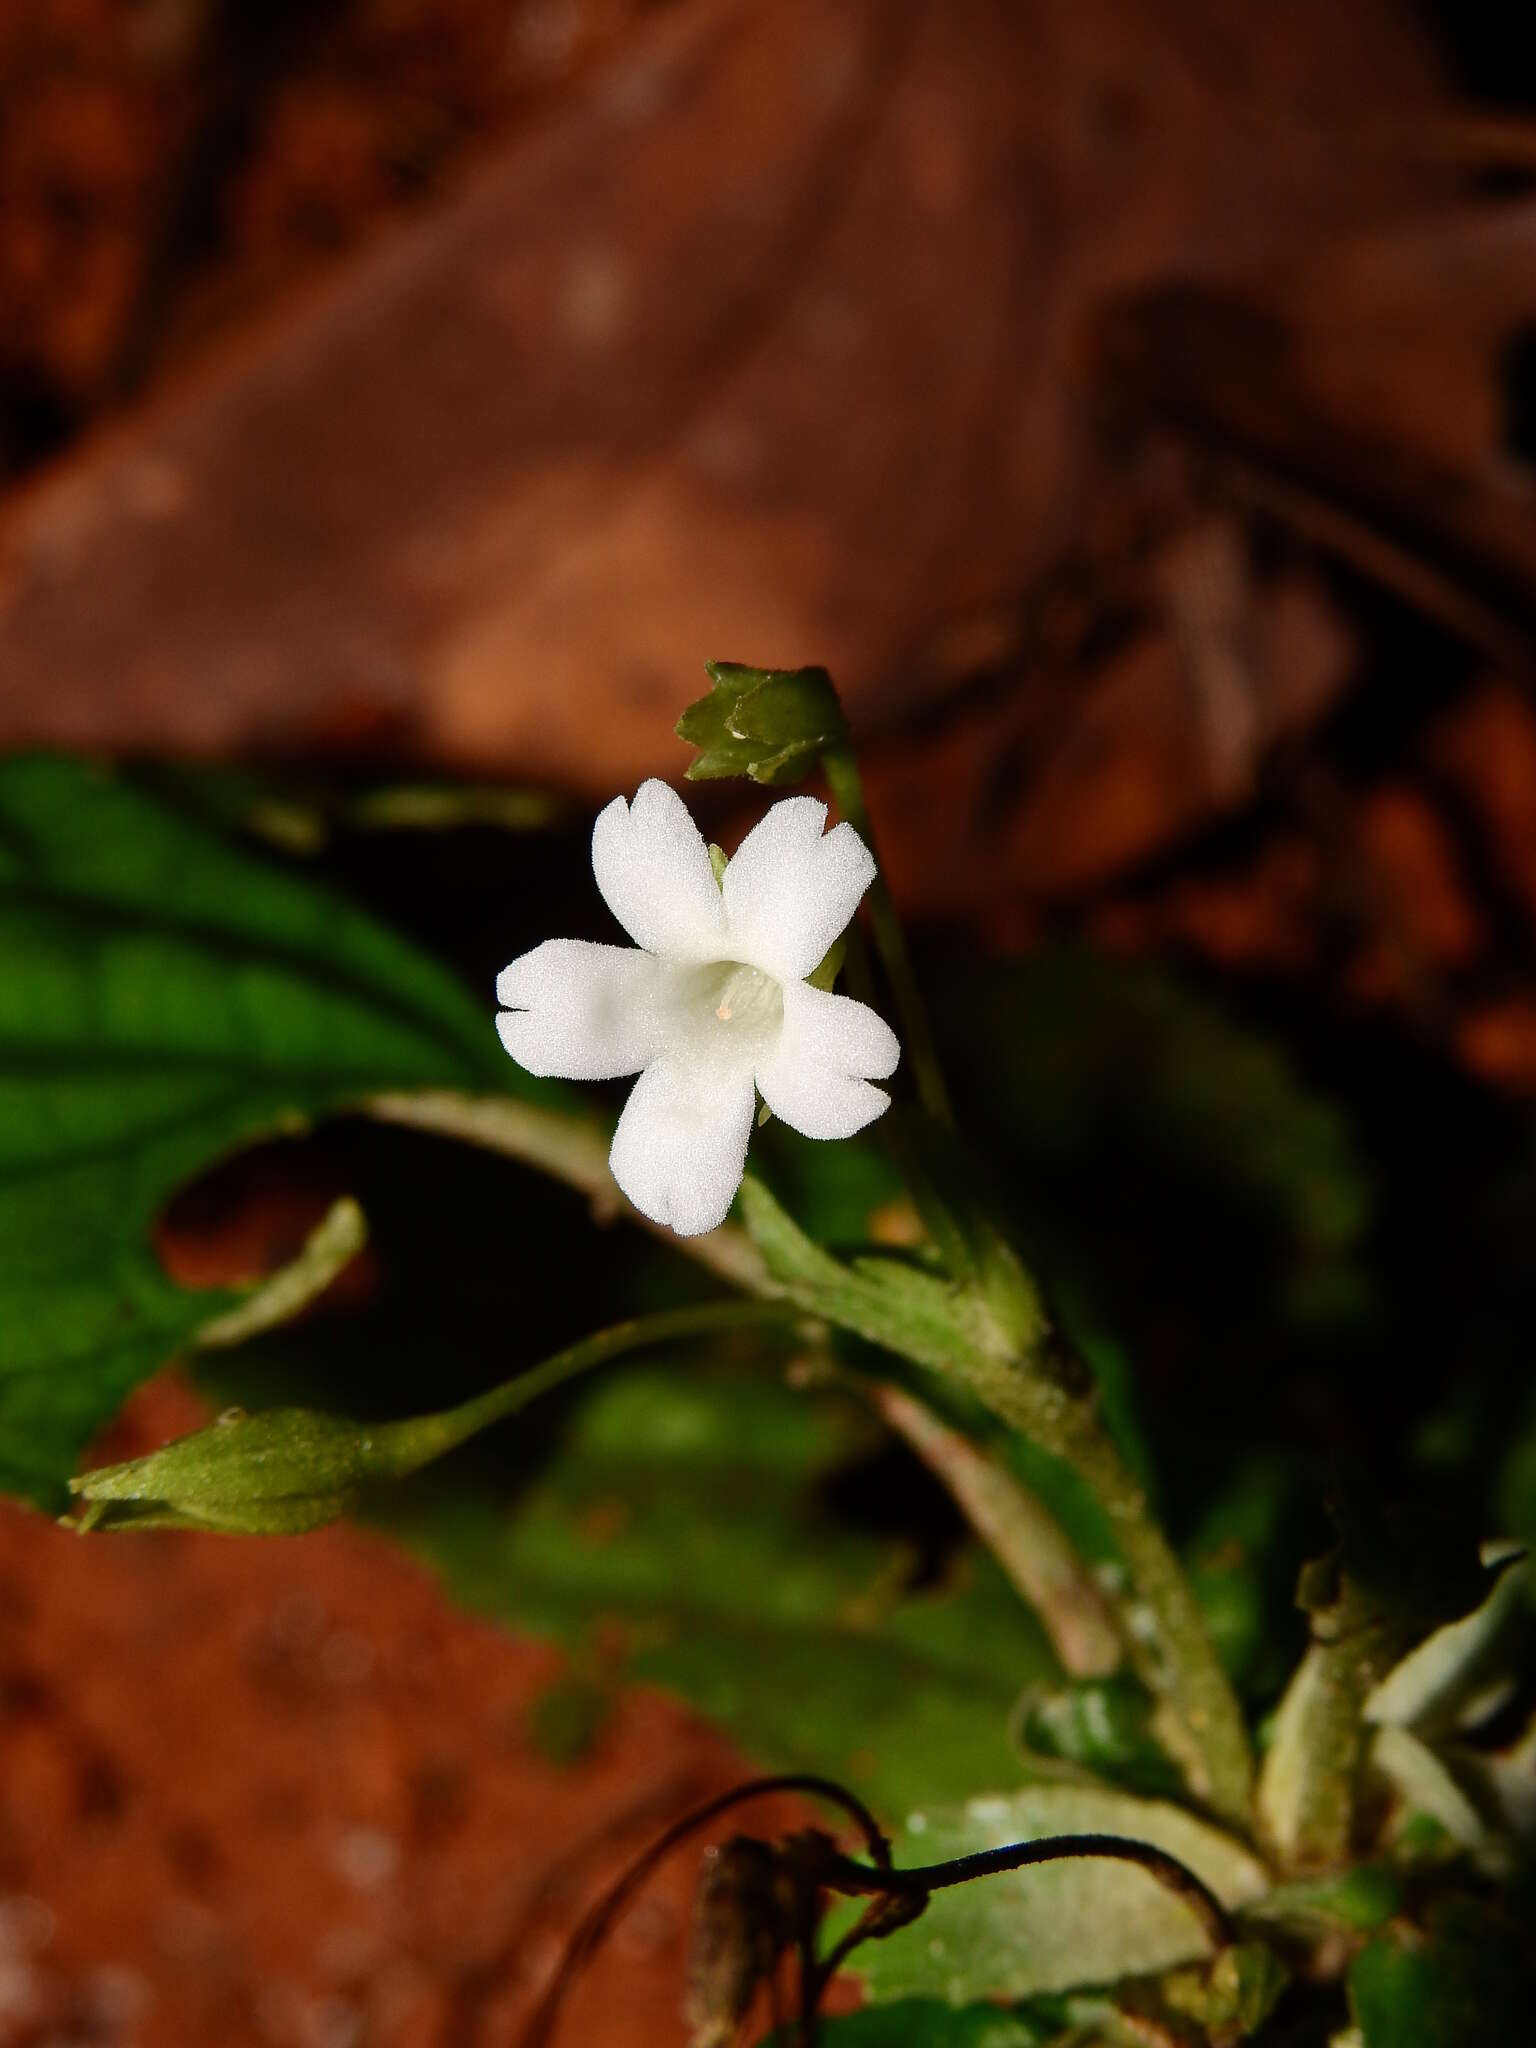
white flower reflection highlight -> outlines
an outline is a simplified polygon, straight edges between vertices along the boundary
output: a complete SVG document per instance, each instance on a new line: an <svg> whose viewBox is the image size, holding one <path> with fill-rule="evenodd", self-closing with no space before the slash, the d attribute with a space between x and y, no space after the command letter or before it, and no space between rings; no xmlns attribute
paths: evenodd
<svg viewBox="0 0 1536 2048"><path fill-rule="evenodd" d="M497 979L498 1031L510 1056L534 1075L589 1080L640 1075L618 1122L609 1161L614 1178L637 1210L684 1236L704 1232L723 1222L743 1175L758 1090L775 1117L812 1139L847 1138L882 1114L890 1098L872 1082L890 1076L899 1061L899 1042L884 1020L862 1003L808 985L808 977L850 920L876 869L860 835L845 821L827 832L825 804L809 796L779 800L748 834L717 884L706 845L681 799L670 787L651 779L630 802L618 797L599 815L593 834L593 867L599 890L635 946L551 939L510 963Z"/></svg>

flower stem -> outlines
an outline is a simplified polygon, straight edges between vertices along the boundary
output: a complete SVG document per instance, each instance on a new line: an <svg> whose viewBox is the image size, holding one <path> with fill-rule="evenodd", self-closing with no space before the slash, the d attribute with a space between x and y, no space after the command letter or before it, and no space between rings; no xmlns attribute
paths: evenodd
<svg viewBox="0 0 1536 2048"><path fill-rule="evenodd" d="M805 1383L843 1386L865 1401L944 1484L969 1524L997 1559L1008 1579L1037 1615L1064 1670L1072 1677L1104 1676L1114 1671L1122 1660L1123 1642L1100 1588L1053 1516L1004 1464L948 1423L904 1386L839 1368L831 1359L810 1361L800 1375Z"/></svg>
<svg viewBox="0 0 1536 2048"><path fill-rule="evenodd" d="M1114 1602L1142 1675L1165 1708L1163 1733L1197 1796L1228 1821L1247 1828L1251 1811L1252 1762L1242 1717L1179 1562L1150 1515L1144 1491L1119 1456L1089 1390L1069 1389L1070 1370L1053 1373L1027 1354L1004 1358L954 1327L955 1294L935 1281L934 1322L924 1342L909 1301L898 1304L811 1243L749 1174L741 1198L750 1233L730 1224L696 1238L666 1240L757 1301L736 1306L740 1321L781 1320L793 1303L932 1369L960 1377L1002 1420L1075 1469L1111 1522L1127 1569L1128 1589ZM381 1120L452 1136L535 1165L619 1213L630 1213L612 1188L600 1129L513 1098L425 1092L374 1097L363 1106ZM482 1417L466 1427L462 1410L422 1421L447 1432L434 1456L562 1380L651 1337L636 1334L607 1349L615 1333L605 1332L529 1373L465 1406ZM718 1304L700 1328L720 1328L727 1304ZM657 1339L690 1333L686 1327L657 1331Z"/></svg>
<svg viewBox="0 0 1536 2048"><path fill-rule="evenodd" d="M953 1125L953 1110L903 928L884 877L856 761L850 748L826 748L821 757L824 774L841 816L854 826L876 858L877 870L865 899L875 944L887 974L900 1017L901 1033L923 1107L941 1124Z"/></svg>
<svg viewBox="0 0 1536 2048"><path fill-rule="evenodd" d="M748 1175L741 1194L742 1214L774 1277L806 1309L967 1388L1004 1423L1074 1470L1109 1521L1125 1567L1125 1580L1109 1595L1139 1673L1160 1705L1159 1734L1179 1763L1192 1793L1220 1818L1246 1833L1252 1823L1252 1758L1242 1715L1179 1561L1152 1516L1145 1490L1125 1463L1103 1420L1090 1368L1067 1349L1028 1295L1028 1277L1020 1268L1010 1279L1018 1295L1005 1321L985 1296L894 1260L869 1257L845 1267L803 1233L763 1185Z"/></svg>
<svg viewBox="0 0 1536 2048"><path fill-rule="evenodd" d="M1070 1362L1060 1375L1033 1370L1019 1361L1009 1369L987 1371L972 1378L973 1390L1004 1420L1075 1471L1109 1522L1125 1568L1127 1584L1112 1595L1133 1664L1159 1706L1158 1731L1196 1797L1225 1822L1245 1832L1252 1827L1253 1754L1237 1698L1218 1659L1197 1600L1177 1556L1150 1511L1145 1489L1126 1463L1104 1421L1094 1394L1061 1384L1076 1377Z"/></svg>
<svg viewBox="0 0 1536 2048"><path fill-rule="evenodd" d="M381 1477L403 1477L442 1456L556 1388L628 1352L658 1344L739 1329L805 1321L804 1313L783 1300L717 1302L628 1319L595 1333L512 1378L448 1410L380 1425L370 1430L369 1471Z"/></svg>
<svg viewBox="0 0 1536 2048"><path fill-rule="evenodd" d="M762 1296L773 1292L761 1257L745 1233L729 1223L702 1235L681 1239L635 1210L617 1190L608 1168L609 1138L596 1123L508 1096L476 1096L449 1090L429 1089L376 1095L357 1105L365 1114L382 1121L457 1139L534 1166L588 1196L596 1213L603 1217L626 1216L744 1292Z"/></svg>

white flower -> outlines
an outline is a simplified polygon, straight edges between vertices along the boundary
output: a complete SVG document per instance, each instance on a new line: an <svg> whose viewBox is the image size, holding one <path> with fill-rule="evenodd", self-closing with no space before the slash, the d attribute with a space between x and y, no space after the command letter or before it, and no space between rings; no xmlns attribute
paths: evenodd
<svg viewBox="0 0 1536 2048"><path fill-rule="evenodd" d="M826 805L811 797L776 802L743 841L717 884L706 844L677 793L658 780L644 782L631 804L618 797L596 819L592 864L599 889L635 948L556 938L512 961L497 979L498 1033L511 1056L533 1074L585 1080L640 1074L618 1123L609 1160L614 1179L637 1209L686 1236L721 1224L743 1176L757 1088L775 1116L812 1139L847 1138L882 1113L890 1098L870 1081L891 1075L900 1057L896 1035L871 1008L805 981L849 921L874 875L875 863L859 834L845 821L824 834Z"/></svg>

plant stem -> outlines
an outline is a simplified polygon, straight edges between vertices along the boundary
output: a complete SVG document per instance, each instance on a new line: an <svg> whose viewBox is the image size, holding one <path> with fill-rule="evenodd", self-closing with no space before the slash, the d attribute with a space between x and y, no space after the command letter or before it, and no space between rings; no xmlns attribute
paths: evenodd
<svg viewBox="0 0 1536 2048"><path fill-rule="evenodd" d="M974 1391L1002 1418L1075 1471L1109 1521L1126 1569L1128 1585L1112 1595L1137 1672L1162 1708L1158 1732L1181 1766L1191 1791L1224 1821L1246 1832L1252 1827L1253 1765L1251 1748L1238 1701L1215 1653L1203 1615L1178 1558L1150 1512L1145 1489L1127 1465L1104 1422L1092 1391L1081 1393L1016 1367L973 1378Z"/></svg>
<svg viewBox="0 0 1536 2048"><path fill-rule="evenodd" d="M816 1360L805 1367L806 1380L843 1386L858 1394L935 1474L1041 1623L1064 1670L1073 1677L1104 1676L1121 1664L1123 1643L1099 1586L1052 1515L1006 1468L903 1387Z"/></svg>
<svg viewBox="0 0 1536 2048"><path fill-rule="evenodd" d="M852 750L840 747L825 750L821 757L824 774L841 816L855 828L877 859L876 874L865 899L875 944L887 973L900 1018L901 1034L923 1107L943 1126L953 1125L953 1110L903 928L881 868L858 768Z"/></svg>
<svg viewBox="0 0 1536 2048"><path fill-rule="evenodd" d="M1132 1598L1117 1601L1132 1657L1155 1697L1166 1705L1164 1734L1194 1792L1231 1823L1251 1826L1253 1771L1250 1747L1238 1703L1214 1653L1200 1610L1176 1557L1148 1510L1145 1492L1126 1466L1100 1415L1090 1389L1068 1391L1077 1374L1038 1370L1038 1361L1016 1356L972 1377L977 1391L1003 1419L1075 1469L1111 1522L1129 1576ZM890 981L922 1105L939 1125L952 1126L952 1109L904 932L879 865L866 900L873 937ZM874 837L856 761L850 748L825 749L821 764L839 810L875 852ZM926 1216L936 1207L948 1218L924 1178L912 1185Z"/></svg>
<svg viewBox="0 0 1536 2048"><path fill-rule="evenodd" d="M1126 1568L1126 1580L1109 1594L1139 1673L1160 1704L1159 1731L1195 1796L1224 1821L1246 1833L1252 1825L1252 1759L1240 1708L1212 1645L1200 1610L1176 1556L1149 1512L1145 1490L1126 1465L1102 1418L1090 1369L1065 1349L1043 1316L1017 1313L1001 1323L989 1304L975 1294L893 1260L865 1258L845 1268L802 1232L765 1187L749 1175L740 1194L743 1216L775 1279L806 1309L965 1387L1002 1421L1074 1470L1108 1519Z"/></svg>
<svg viewBox="0 0 1536 2048"><path fill-rule="evenodd" d="M804 1321L803 1313L785 1300L718 1302L628 1319L595 1333L512 1378L448 1410L380 1425L370 1430L369 1470L383 1477L403 1477L451 1451L481 1431L509 1417L544 1394L627 1352L657 1344L732 1330Z"/></svg>
<svg viewBox="0 0 1536 2048"><path fill-rule="evenodd" d="M1144 1490L1124 1464L1098 1413L1087 1378L1064 1362L981 1346L954 1326L954 1289L936 1286L932 1327L921 1331L913 1320L914 1299L899 1304L812 1244L749 1174L740 1196L751 1234L731 1224L693 1239L657 1234L760 1303L769 1320L785 1314L785 1299L934 1370L958 1376L1005 1422L1075 1469L1109 1519L1126 1565L1129 1585L1113 1599L1141 1676L1165 1707L1163 1733L1196 1796L1228 1822L1246 1830L1251 1823L1252 1761L1242 1717L1177 1558L1150 1517ZM607 1140L599 1127L516 1099L427 1091L374 1097L361 1107L381 1120L452 1136L540 1167L611 1211L640 1218L617 1195L607 1169ZM516 1393L533 1373L500 1390L511 1413L534 1393ZM567 1353L534 1370L537 1375L564 1365L564 1376L614 1353L571 1365Z"/></svg>
<svg viewBox="0 0 1536 2048"><path fill-rule="evenodd" d="M454 1138L529 1164L587 1195L599 1216L626 1216L744 1292L765 1297L776 1292L759 1253L743 1231L729 1224L699 1236L683 1238L647 1219L621 1196L608 1169L609 1138L598 1124L507 1096L473 1096L446 1089L378 1094L357 1105L366 1114L378 1120Z"/></svg>
<svg viewBox="0 0 1536 2048"><path fill-rule="evenodd" d="M1138 1839L1102 1833L1081 1833L1046 1837L975 1852L934 1865L888 1869L864 1867L845 1856L834 1854L825 1859L825 1880L829 1888L853 1896L929 1895L934 1891L1056 1861L1097 1858L1125 1862L1141 1868L1190 1908L1215 1953L1232 1945L1236 1937L1232 1922L1220 1899L1194 1871L1168 1852Z"/></svg>

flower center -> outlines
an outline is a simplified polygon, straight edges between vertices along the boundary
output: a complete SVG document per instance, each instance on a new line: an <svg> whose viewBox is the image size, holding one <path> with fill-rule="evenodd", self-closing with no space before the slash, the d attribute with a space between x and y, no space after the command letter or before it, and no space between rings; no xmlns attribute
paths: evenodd
<svg viewBox="0 0 1536 2048"><path fill-rule="evenodd" d="M783 1023L783 994L777 979L745 963L723 961L685 970L677 988L678 1008L686 1017L689 1034L697 1038L700 1050L716 1055L753 1056L771 1045Z"/></svg>

